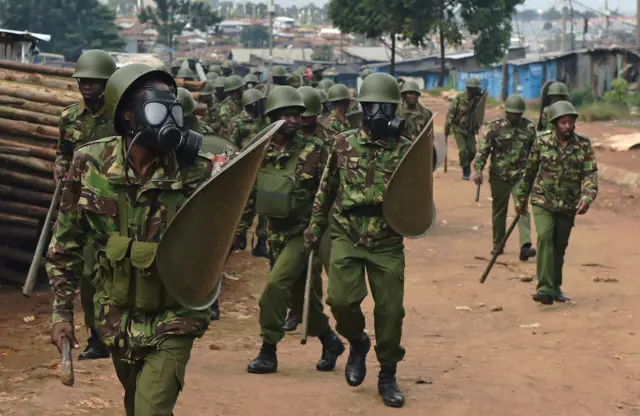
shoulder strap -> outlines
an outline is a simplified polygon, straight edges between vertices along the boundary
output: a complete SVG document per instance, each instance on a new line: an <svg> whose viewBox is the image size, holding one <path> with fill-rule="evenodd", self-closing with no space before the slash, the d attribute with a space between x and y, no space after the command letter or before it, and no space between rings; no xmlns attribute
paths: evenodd
<svg viewBox="0 0 640 416"><path fill-rule="evenodd" d="M128 224L128 208L126 198L126 188L122 187L122 188L118 190L118 211L119 223L120 235L124 237L128 237L129 233Z"/></svg>

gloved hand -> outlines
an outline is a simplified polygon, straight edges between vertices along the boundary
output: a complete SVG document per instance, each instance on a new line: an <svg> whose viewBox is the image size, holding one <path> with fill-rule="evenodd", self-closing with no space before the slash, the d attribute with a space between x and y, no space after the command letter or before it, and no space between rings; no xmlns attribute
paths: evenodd
<svg viewBox="0 0 640 416"><path fill-rule="evenodd" d="M307 252L316 251L318 250L320 243L320 239L314 235L311 229L311 227L309 227L305 230L304 235L304 245L305 249Z"/></svg>

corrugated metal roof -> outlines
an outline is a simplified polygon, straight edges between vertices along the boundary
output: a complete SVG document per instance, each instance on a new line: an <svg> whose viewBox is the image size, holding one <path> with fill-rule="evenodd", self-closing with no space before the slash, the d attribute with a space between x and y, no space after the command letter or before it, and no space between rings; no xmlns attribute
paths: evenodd
<svg viewBox="0 0 640 416"><path fill-rule="evenodd" d="M372 62L386 62L390 60L391 56L391 52L388 48L384 47L348 47L344 48L344 52L349 55L359 58L365 61ZM401 57L396 54L396 62L399 62L403 60Z"/></svg>
<svg viewBox="0 0 640 416"><path fill-rule="evenodd" d="M0 33L5 33L24 36L29 40L39 40L43 41L48 42L51 40L51 35L46 34L34 33L26 31L19 31L4 29L0 29Z"/></svg>
<svg viewBox="0 0 640 416"><path fill-rule="evenodd" d="M309 60L314 50L309 48L293 48L289 49L277 48L273 48L273 54L274 60L290 62L301 60ZM250 56L254 55L265 60L269 58L269 49L232 48L231 50L234 60L239 63L246 63L250 62Z"/></svg>

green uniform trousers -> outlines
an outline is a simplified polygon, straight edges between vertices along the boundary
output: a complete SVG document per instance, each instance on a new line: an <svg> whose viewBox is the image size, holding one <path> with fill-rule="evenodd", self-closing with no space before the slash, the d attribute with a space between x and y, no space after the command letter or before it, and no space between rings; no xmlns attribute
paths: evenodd
<svg viewBox="0 0 640 416"><path fill-rule="evenodd" d="M140 359L132 363L122 360L123 354L118 350L112 350L112 357L117 376L125 390L124 402L125 404L126 416L170 416L184 385L186 366L189 360L195 337L189 336L167 337L156 349L151 349Z"/></svg>
<svg viewBox="0 0 640 416"><path fill-rule="evenodd" d="M339 225L333 225L330 236L332 243L327 298L327 302L337 323L336 328L339 334L351 342L360 338L365 328L365 318L361 309L361 303L368 294L365 276L366 270L374 302L374 323L376 343L375 349L378 361L382 364L393 364L402 360L406 351L401 347L402 325L405 312L403 305L405 256L403 245L398 245L376 248L371 250L357 245Z"/></svg>
<svg viewBox="0 0 640 416"><path fill-rule="evenodd" d="M270 344L276 344L283 339L285 334L282 328L286 318L287 309L290 304L293 311L301 311L304 298L304 292L306 280L308 257L305 253L303 235L290 239L276 257L269 273L268 280L259 302L260 310L259 318L261 327L261 337L264 342ZM317 286L321 281L321 266L315 265L312 286L309 310L309 322L308 333L312 336L319 336L330 331L329 318L324 314L322 299L318 295Z"/></svg>
<svg viewBox="0 0 640 416"><path fill-rule="evenodd" d="M253 224L255 216L256 192L254 188L248 200L244 210L237 230L236 235L245 235L249 229ZM256 228L256 235L260 238L267 238L266 220L263 215L258 215L258 222Z"/></svg>
<svg viewBox="0 0 640 416"><path fill-rule="evenodd" d="M94 268L95 262L95 244L93 236L89 236L83 250L83 256L85 260L82 278L80 282L80 292L81 304L83 308L85 321L85 326L90 329L95 328L95 320L94 297L96 291L92 282L95 276Z"/></svg>
<svg viewBox="0 0 640 416"><path fill-rule="evenodd" d="M564 257L568 244L571 231L574 225L575 215L573 214L551 212L543 208L537 206L533 206L533 211L536 230L538 236L537 245L537 271L538 283L537 290L542 293L557 294L562 284L562 272L564 261Z"/></svg>
<svg viewBox="0 0 640 416"><path fill-rule="evenodd" d="M476 139L475 134L471 132L467 132L463 130L454 129L453 132L458 148L459 158L459 163L461 168L469 167L474 159L476 154Z"/></svg>
<svg viewBox="0 0 640 416"><path fill-rule="evenodd" d="M489 180L492 197L492 214L493 236L493 247L497 248L504 238L506 233L506 224L509 201L509 195L513 197L514 206L518 207L518 202L515 197L515 192L519 183L511 183L491 174ZM527 243L531 243L531 230L530 215L527 211L527 214L521 217L518 224L520 247Z"/></svg>

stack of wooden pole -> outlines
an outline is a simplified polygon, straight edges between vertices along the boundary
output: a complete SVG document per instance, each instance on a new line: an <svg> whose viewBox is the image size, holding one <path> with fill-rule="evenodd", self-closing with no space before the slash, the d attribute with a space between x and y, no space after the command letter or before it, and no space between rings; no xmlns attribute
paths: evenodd
<svg viewBox="0 0 640 416"><path fill-rule="evenodd" d="M64 108L79 101L81 97L79 93L77 83L72 77L73 70L0 60L0 281L22 284L26 276L41 229L52 224L43 224L54 191L53 168L59 131L60 114Z"/></svg>

